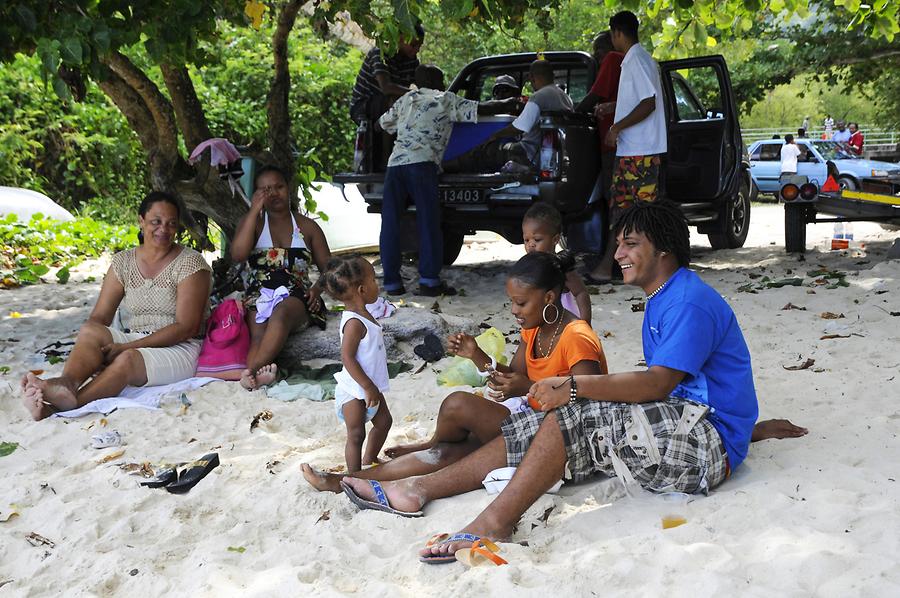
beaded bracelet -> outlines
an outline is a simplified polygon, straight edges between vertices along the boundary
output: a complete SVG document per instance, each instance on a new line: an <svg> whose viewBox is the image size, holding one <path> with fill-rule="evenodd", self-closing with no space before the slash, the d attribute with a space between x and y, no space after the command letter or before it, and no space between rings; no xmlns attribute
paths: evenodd
<svg viewBox="0 0 900 598"><path fill-rule="evenodd" d="M577 387L574 375L571 375L569 381L570 379L570 393L569 404L574 405L577 400Z"/></svg>

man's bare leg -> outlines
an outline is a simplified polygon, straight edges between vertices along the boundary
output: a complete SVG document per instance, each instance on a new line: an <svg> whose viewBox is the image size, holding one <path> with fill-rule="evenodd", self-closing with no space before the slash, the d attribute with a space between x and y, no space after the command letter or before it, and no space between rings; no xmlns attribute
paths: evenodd
<svg viewBox="0 0 900 598"><path fill-rule="evenodd" d="M382 487L391 506L401 511L412 512L420 510L426 503L436 499L461 494L479 488L483 479L490 471L506 465L506 447L502 437L498 437L466 457L447 467L427 475L384 483ZM347 476L343 481L354 489L359 496L369 500L374 500L374 492L370 484L363 478Z"/></svg>
<svg viewBox="0 0 900 598"><path fill-rule="evenodd" d="M547 490L563 477L566 461L566 454L562 435L554 412L550 412L546 416L516 472L506 487L486 509L460 531L478 536L494 539L507 539L511 537L514 527L526 510ZM454 554L456 550L470 546L471 542L462 541L448 544L431 546L420 551L421 556ZM430 488L426 483L423 488L426 497L431 499ZM498 441L505 457L505 443L501 437ZM427 476L421 480L426 480L432 476Z"/></svg>
<svg viewBox="0 0 900 598"><path fill-rule="evenodd" d="M354 478L382 481L399 480L414 476L429 474L449 466L475 451L482 444L475 439L459 443L442 443L433 448L404 455L375 467L353 473ZM301 466L302 474L309 484L320 491L342 492L340 482L346 475L316 470L304 462Z"/></svg>

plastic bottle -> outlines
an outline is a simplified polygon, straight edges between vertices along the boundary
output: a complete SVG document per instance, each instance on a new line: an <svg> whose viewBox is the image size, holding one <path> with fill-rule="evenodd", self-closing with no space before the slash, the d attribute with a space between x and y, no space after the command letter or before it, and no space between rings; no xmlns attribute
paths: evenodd
<svg viewBox="0 0 900 598"><path fill-rule="evenodd" d="M830 248L833 250L843 250L849 248L849 241L847 238L847 234L846 230L848 226L848 223L842 222L836 222L834 225L834 230ZM852 231L851 234L851 239L852 237Z"/></svg>

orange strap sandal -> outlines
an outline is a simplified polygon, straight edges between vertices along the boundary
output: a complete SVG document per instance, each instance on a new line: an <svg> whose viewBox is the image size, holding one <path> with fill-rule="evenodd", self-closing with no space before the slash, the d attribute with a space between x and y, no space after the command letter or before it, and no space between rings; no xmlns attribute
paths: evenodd
<svg viewBox="0 0 900 598"><path fill-rule="evenodd" d="M458 550L455 554L456 560L470 567L475 567L492 564L498 566L509 564L506 560L496 554L500 549L498 545L489 539L479 538L470 547Z"/></svg>

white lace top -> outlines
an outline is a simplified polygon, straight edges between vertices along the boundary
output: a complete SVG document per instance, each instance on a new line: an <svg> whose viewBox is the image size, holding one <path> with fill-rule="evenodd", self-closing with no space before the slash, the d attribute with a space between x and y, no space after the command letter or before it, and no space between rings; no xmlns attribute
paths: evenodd
<svg viewBox="0 0 900 598"><path fill-rule="evenodd" d="M210 267L199 252L188 248L183 248L180 254L152 279L146 279L139 270L134 248L115 254L112 259L112 271L126 290L121 306L122 325L128 330L134 332L154 332L175 322L176 301L178 284L191 275L201 270L211 271ZM208 307L204 310L203 321L205 323L208 313Z"/></svg>

